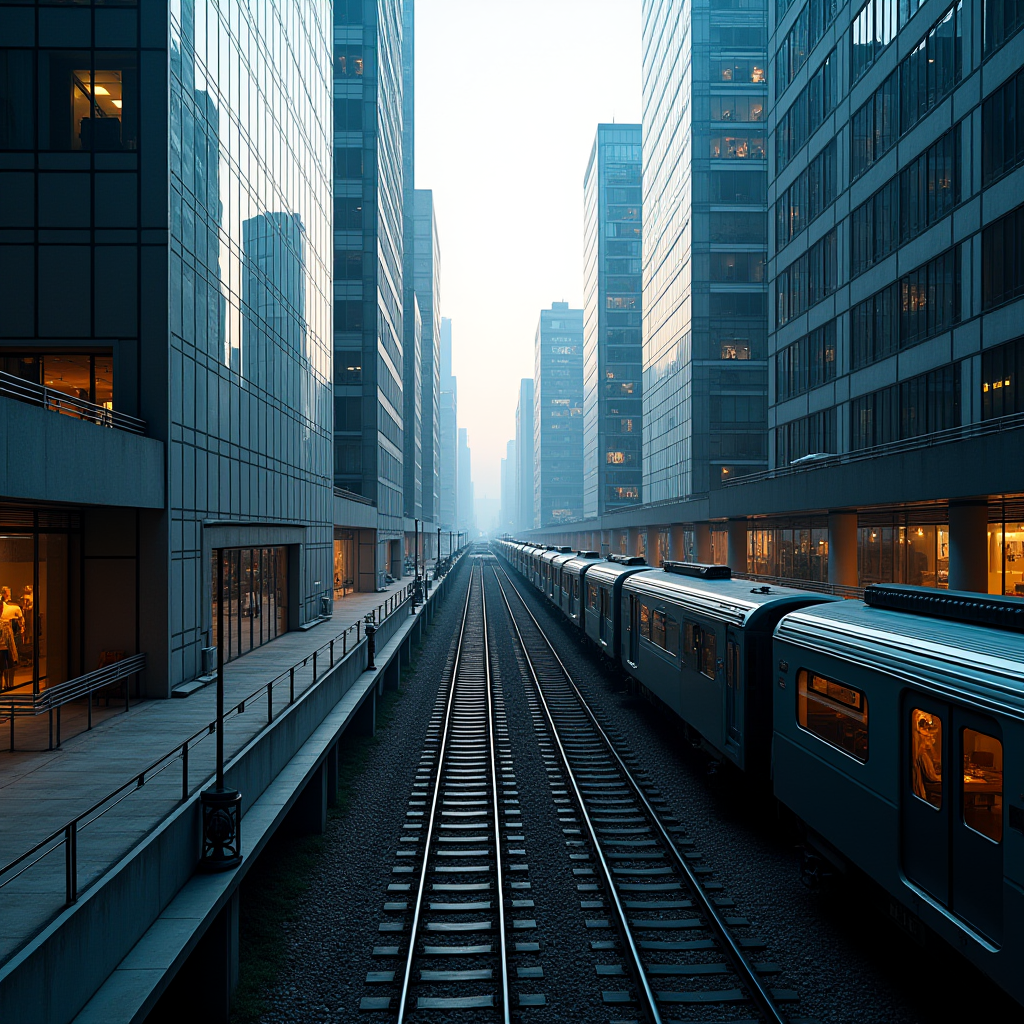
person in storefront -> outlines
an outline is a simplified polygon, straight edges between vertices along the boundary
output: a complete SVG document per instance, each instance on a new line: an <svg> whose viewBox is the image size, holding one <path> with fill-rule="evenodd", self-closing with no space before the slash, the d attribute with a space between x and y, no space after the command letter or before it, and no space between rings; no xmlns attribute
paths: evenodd
<svg viewBox="0 0 1024 1024"><path fill-rule="evenodd" d="M0 618L0 676L2 676L2 689L7 690L13 688L15 684L14 676L18 661L18 653L10 620Z"/></svg>
<svg viewBox="0 0 1024 1024"><path fill-rule="evenodd" d="M929 717L918 715L916 726L912 736L913 746L912 786L914 794L920 798L938 807L941 803L941 762L937 763L937 752L935 748L936 734L935 724Z"/></svg>

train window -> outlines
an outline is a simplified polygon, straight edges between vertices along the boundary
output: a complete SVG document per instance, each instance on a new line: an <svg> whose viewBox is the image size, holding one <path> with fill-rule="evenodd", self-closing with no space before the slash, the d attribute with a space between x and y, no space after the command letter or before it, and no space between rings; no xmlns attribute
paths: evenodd
<svg viewBox="0 0 1024 1024"><path fill-rule="evenodd" d="M845 752L862 762L866 762L868 755L867 706L866 696L858 690L801 668L798 674L798 720L800 725L819 738Z"/></svg>
<svg viewBox="0 0 1024 1024"><path fill-rule="evenodd" d="M698 662L700 673L714 680L716 673L716 660L717 638L715 632L711 630L699 629L698 638Z"/></svg>
<svg viewBox="0 0 1024 1024"><path fill-rule="evenodd" d="M610 592L605 588L600 588L600 615L601 619L611 622L612 616L610 596Z"/></svg>
<svg viewBox="0 0 1024 1024"><path fill-rule="evenodd" d="M671 617L666 617L665 622L665 649L674 656L678 655L679 651L679 624Z"/></svg>
<svg viewBox="0 0 1024 1024"><path fill-rule="evenodd" d="M562 590L565 595L570 594L571 584L571 579L567 572L562 574Z"/></svg>
<svg viewBox="0 0 1024 1024"><path fill-rule="evenodd" d="M596 584L591 583L587 585L587 607L592 610L596 610L598 606L598 589Z"/></svg>
<svg viewBox="0 0 1024 1024"><path fill-rule="evenodd" d="M574 599L579 600L580 592L580 582L578 577L574 577L572 583L572 587L573 595Z"/></svg>
<svg viewBox="0 0 1024 1024"><path fill-rule="evenodd" d="M651 639L654 644L663 649L666 647L665 638L665 616L663 612L658 611L654 611L652 617L652 626Z"/></svg>
<svg viewBox="0 0 1024 1024"><path fill-rule="evenodd" d="M644 604L640 604L640 630L641 636L648 640L651 640L651 614L649 608Z"/></svg>
<svg viewBox="0 0 1024 1024"><path fill-rule="evenodd" d="M936 716L916 708L911 710L911 784L913 795L938 809L942 807L942 721Z"/></svg>
<svg viewBox="0 0 1024 1024"><path fill-rule="evenodd" d="M998 843L1002 838L1002 794L1003 770L1002 744L998 739L969 728L964 728L962 735L963 757L963 796L964 822L971 829Z"/></svg>

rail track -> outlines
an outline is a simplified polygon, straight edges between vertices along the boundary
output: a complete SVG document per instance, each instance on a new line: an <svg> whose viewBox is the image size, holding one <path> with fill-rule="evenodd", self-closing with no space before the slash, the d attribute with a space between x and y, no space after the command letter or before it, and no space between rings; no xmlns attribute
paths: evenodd
<svg viewBox="0 0 1024 1024"><path fill-rule="evenodd" d="M511 775L510 765L500 769L497 737L501 698L493 692L482 567L473 565L449 684L438 697L416 779L414 797L410 802L410 827L420 834L411 840L422 855L417 881L389 885L389 894L410 893L412 916L404 959L397 1005L399 1023L422 1018L420 1011L476 1010L487 1020L510 1021L508 952L506 940L506 893L499 774ZM385 909L407 912L410 904L395 902Z"/></svg>
<svg viewBox="0 0 1024 1024"><path fill-rule="evenodd" d="M733 900L715 895L723 886L706 878L711 870L696 863L699 858L678 824L668 822L655 792L638 777L594 713L512 579L496 562L493 571L514 632L579 813L580 836L590 842L596 869L577 868L577 877L600 879L604 886L582 880L577 889L593 898L580 903L595 915L585 923L597 933L618 933L619 942L597 939L591 949L608 952L607 963L597 965L598 978L609 987L601 993L608 1009L638 1007L651 1024L662 1024L664 1011L707 1021L719 1008L730 1018L739 1004L755 1011L761 1021L788 1024L779 1003L797 1000L795 991L770 988L765 978L781 971L777 965L752 961L748 955L765 946L765 940L745 935L750 923L729 913Z"/></svg>

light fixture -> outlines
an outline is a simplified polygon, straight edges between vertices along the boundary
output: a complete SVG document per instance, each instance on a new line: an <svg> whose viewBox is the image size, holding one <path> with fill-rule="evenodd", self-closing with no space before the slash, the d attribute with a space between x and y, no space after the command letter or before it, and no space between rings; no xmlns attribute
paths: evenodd
<svg viewBox="0 0 1024 1024"><path fill-rule="evenodd" d="M101 96L110 96L109 90L105 86L101 85L94 85L93 90L94 95Z"/></svg>
<svg viewBox="0 0 1024 1024"><path fill-rule="evenodd" d="M917 536L919 537L923 537L924 533L923 528L919 527L917 530Z"/></svg>
<svg viewBox="0 0 1024 1024"><path fill-rule="evenodd" d="M118 99L112 99L112 104L115 108L120 109L122 108L122 100Z"/></svg>

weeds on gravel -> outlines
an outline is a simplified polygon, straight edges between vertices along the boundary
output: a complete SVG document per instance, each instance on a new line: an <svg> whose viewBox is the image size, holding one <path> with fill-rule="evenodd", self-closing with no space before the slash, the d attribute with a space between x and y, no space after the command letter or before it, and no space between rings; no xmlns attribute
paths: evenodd
<svg viewBox="0 0 1024 1024"><path fill-rule="evenodd" d="M325 846L325 836L297 837L280 833L275 836L250 870L241 888L239 923L240 969L239 982L232 1000L230 1024L255 1024L268 1008L267 997L287 959L287 936L291 925L298 920L302 897L311 887L320 870ZM335 806L328 808L328 827L346 814L356 794L360 778L372 751L381 742L378 737L348 737L339 747L338 788ZM386 692L377 698L376 729L378 733L391 725L404 689ZM402 672L402 683L416 670L414 662Z"/></svg>

